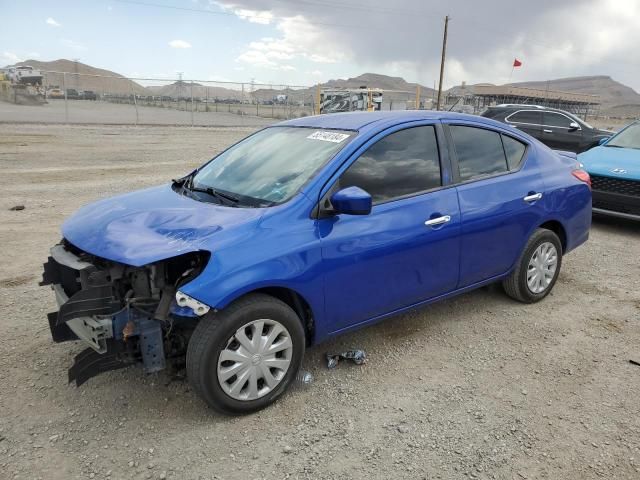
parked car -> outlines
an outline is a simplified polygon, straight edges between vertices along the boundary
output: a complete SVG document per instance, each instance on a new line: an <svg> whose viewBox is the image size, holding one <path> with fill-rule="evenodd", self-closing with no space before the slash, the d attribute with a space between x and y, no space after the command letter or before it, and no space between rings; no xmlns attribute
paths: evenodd
<svg viewBox="0 0 640 480"><path fill-rule="evenodd" d="M211 407L226 413L247 413L267 406L283 393L298 372L306 347L410 309L500 281L508 295L525 304L540 301L553 289L565 255L588 239L591 217L591 196L588 174L579 168L574 154L557 154L521 131L482 117L442 112L397 111L324 115L286 121L253 134L189 174L171 183L91 203L69 218L62 227L63 240L51 250L41 284L53 286L60 310L48 315L53 341L81 339L91 348L77 356L68 377L78 385L101 372L141 362L146 372L160 371L169 363L186 359L186 371L192 387Z"/></svg>
<svg viewBox="0 0 640 480"><path fill-rule="evenodd" d="M52 99L64 99L64 91L58 88L52 88L48 90L47 94L47 98Z"/></svg>
<svg viewBox="0 0 640 480"><path fill-rule="evenodd" d="M569 151L579 153L598 145L601 139L611 136L613 132L597 129L593 127L573 114L562 110L533 105L502 104L495 107L490 107L482 113L482 116L506 123L527 133L553 149Z"/></svg>
<svg viewBox="0 0 640 480"><path fill-rule="evenodd" d="M84 100L90 100L94 101L97 100L97 95L94 91L88 90L84 90L82 93L82 97L80 97Z"/></svg>
<svg viewBox="0 0 640 480"><path fill-rule="evenodd" d="M66 97L67 99L76 100L81 98L79 93L76 89L70 88L69 87L66 91L67 93Z"/></svg>
<svg viewBox="0 0 640 480"><path fill-rule="evenodd" d="M601 145L579 155L577 159L584 164L585 169L591 175L593 190L593 212L608 215L632 219L640 220L640 122L636 122L630 124L608 140L604 140Z"/></svg>

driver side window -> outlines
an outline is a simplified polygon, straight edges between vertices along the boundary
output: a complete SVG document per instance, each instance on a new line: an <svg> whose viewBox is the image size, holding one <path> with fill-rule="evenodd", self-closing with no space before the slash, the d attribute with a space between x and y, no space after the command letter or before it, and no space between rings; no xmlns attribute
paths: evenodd
<svg viewBox="0 0 640 480"><path fill-rule="evenodd" d="M339 182L340 189L352 186L357 186L368 192L372 197L374 205L433 189L441 186L441 175L437 140L434 126L418 126L392 133L380 140L363 153L341 176Z"/></svg>

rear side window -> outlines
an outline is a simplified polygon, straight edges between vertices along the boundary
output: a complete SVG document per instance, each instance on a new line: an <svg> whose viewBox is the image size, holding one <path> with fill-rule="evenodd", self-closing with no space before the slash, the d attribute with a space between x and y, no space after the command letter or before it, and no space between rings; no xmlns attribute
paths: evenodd
<svg viewBox="0 0 640 480"><path fill-rule="evenodd" d="M507 163L500 133L480 128L453 125L450 129L457 158L460 177L462 181L473 179L479 177L496 174L508 171Z"/></svg>
<svg viewBox="0 0 640 480"><path fill-rule="evenodd" d="M505 135L502 135L502 139L505 153L507 160L509 170L514 170L518 169L523 159L526 148L526 145L519 141Z"/></svg>
<svg viewBox="0 0 640 480"><path fill-rule="evenodd" d="M542 112L538 111L518 111L506 117L506 120L511 123L518 123L539 125L543 124Z"/></svg>
<svg viewBox="0 0 640 480"><path fill-rule="evenodd" d="M566 128L570 128L570 124L574 121L564 115L552 112L544 112L544 125L551 126Z"/></svg>
<svg viewBox="0 0 640 480"><path fill-rule="evenodd" d="M438 149L434 126L422 126L410 128L393 133L385 137L373 145L360 156L342 175L339 182L340 189L352 186L357 186L368 192L372 197L374 203L380 203L400 197L418 193L441 186L441 176Z"/></svg>

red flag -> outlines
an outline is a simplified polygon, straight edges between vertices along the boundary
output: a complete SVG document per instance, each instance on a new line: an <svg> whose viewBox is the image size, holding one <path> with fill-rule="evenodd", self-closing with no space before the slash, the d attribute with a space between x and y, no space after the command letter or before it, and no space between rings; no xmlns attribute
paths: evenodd
<svg viewBox="0 0 640 480"><path fill-rule="evenodd" d="M513 65L514 69L515 67L519 67L522 66L522 62L520 61L516 58L517 59L514 59Z"/></svg>

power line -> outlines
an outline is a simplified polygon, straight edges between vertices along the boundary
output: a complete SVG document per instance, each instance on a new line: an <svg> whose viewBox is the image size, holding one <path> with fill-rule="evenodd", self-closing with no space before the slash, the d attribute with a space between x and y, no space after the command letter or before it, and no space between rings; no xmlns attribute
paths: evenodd
<svg viewBox="0 0 640 480"><path fill-rule="evenodd" d="M239 17L264 21L267 17L243 11L241 15L235 12L217 11L208 9L171 5L139 0L111 0L121 3L154 8L158 8L238 18ZM353 4L335 3L325 0L298 0L300 3L325 7L343 8L364 11L376 11L380 13L414 17L419 15L424 22L424 14L439 13L432 9L425 11L389 9L377 7L370 7L360 4ZM306 19L300 20L293 16L288 17L272 15L267 19L291 22L296 22L308 25L324 26L353 29L374 30L379 32L380 28L361 24L342 24L330 22L315 21ZM484 27L471 19L456 17L456 24L466 24L474 30L483 31L506 39L513 43L513 37L498 30ZM525 38L522 43L541 47L549 51L560 52L556 45L550 45L535 39ZM631 66L637 68L640 64L616 60L608 63L615 65ZM592 54L585 51L573 51L571 55L586 58L592 58ZM426 17L427 20L439 23L439 17ZM544 58L550 57L539 52L537 56Z"/></svg>
<svg viewBox="0 0 640 480"><path fill-rule="evenodd" d="M373 30L380 31L379 27L375 27L362 24L342 24L330 22L314 21L306 19L301 20L293 16L287 17L271 15L270 17L243 12L242 14L234 12L218 11L207 9L197 8L155 3L151 2L136 0L112 0L117 2L122 3L146 7L159 8L182 11L194 13L203 13L213 15L254 19L264 22L266 20L275 20L299 23L306 25L325 26L353 29ZM344 7L334 3L334 7ZM416 13L406 13L406 15L416 15Z"/></svg>

